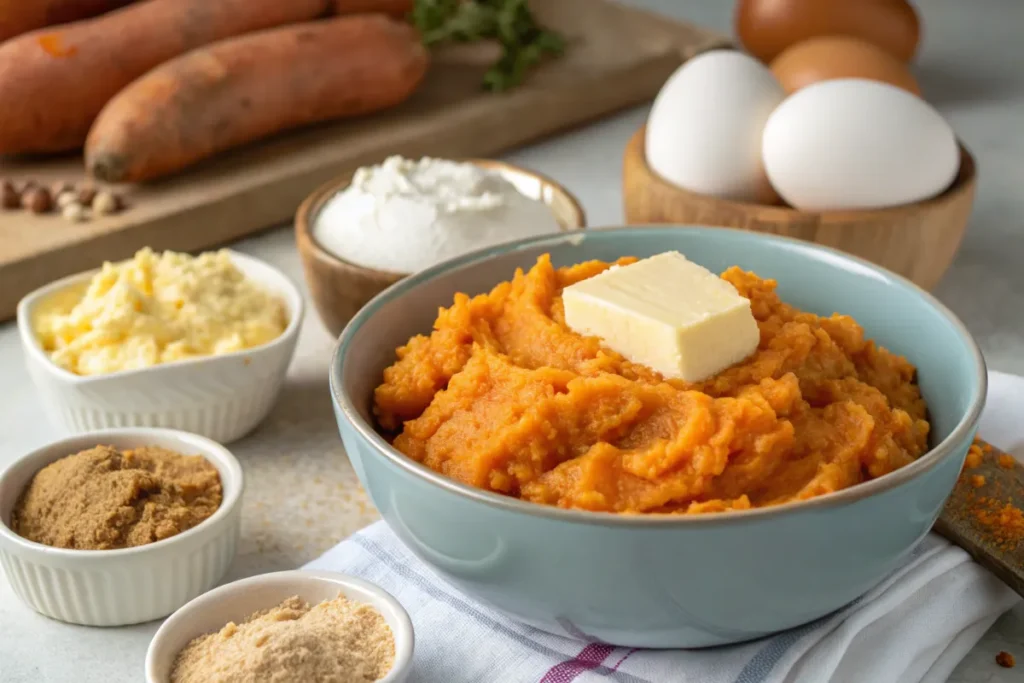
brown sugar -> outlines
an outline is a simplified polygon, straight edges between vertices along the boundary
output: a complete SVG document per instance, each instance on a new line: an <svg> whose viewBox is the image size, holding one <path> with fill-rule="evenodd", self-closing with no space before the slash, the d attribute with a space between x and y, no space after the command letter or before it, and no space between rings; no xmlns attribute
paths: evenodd
<svg viewBox="0 0 1024 683"><path fill-rule="evenodd" d="M218 470L202 456L188 456L158 447L145 447L121 451L108 446L98 446L52 462L35 474L21 495L12 515L11 529L28 540L54 547L81 550L104 550L140 546L168 538L194 527L214 514L222 502L222 486Z"/></svg>
<svg viewBox="0 0 1024 683"><path fill-rule="evenodd" d="M230 622L219 631L194 638L177 656L170 676L171 683L259 683L267 680L276 683L306 683L314 681L329 681L333 683L370 683L385 677L394 665L395 649L393 634L379 611L369 605L353 602L340 595L313 606L297 597L291 597L276 607L254 613L240 624Z"/></svg>
<svg viewBox="0 0 1024 683"><path fill-rule="evenodd" d="M1000 651L996 656L996 663L1000 666L1006 668L1015 668L1015 658L1011 653L1004 651Z"/></svg>

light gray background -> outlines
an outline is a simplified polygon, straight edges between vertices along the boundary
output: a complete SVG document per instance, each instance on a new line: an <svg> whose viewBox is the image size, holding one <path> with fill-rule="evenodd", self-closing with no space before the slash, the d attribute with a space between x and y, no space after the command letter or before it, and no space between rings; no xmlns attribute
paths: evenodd
<svg viewBox="0 0 1024 683"><path fill-rule="evenodd" d="M960 315L980 342L991 368L1024 374L1024 132L1024 4L1018 0L922 0L917 3L924 22L924 46L915 68L925 94L947 117L980 164L980 186L971 225L958 258L936 293ZM283 398L266 424L252 436L232 446L245 466L248 487L244 515L242 546L231 577L298 566L375 517L358 487L338 442L328 404L325 373L332 342L311 313L304 326L302 338ZM4 577L0 579L0 682L59 681L117 683L141 680L144 652L156 624L120 629L89 629L56 623L32 613L15 599ZM621 223L621 153L627 138L645 118L647 108L640 108L504 157L530 167L563 181L581 200L593 225ZM0 325L0 467L22 453L59 436L44 420L41 406L24 369L14 326ZM1015 670L1000 669L992 660L999 649L1008 649L1024 660L1024 606L1002 618L954 673L953 683L1007 683L1024 680L1024 661ZM732 3L721 0L629 0L635 4L730 33ZM238 244L237 248L275 263L300 283L301 273L288 227Z"/></svg>

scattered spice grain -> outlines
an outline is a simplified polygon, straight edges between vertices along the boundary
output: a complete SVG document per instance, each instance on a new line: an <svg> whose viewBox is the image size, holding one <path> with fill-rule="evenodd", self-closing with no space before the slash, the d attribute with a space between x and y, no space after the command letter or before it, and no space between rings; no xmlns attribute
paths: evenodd
<svg viewBox="0 0 1024 683"><path fill-rule="evenodd" d="M263 681L278 683L307 683L311 681L330 681L334 683L370 683L385 677L394 665L395 647L393 634L379 611L369 605L353 602L340 595L312 606L297 597L292 597L273 608L254 613L240 624L230 622L218 631L194 638L176 657L170 676L170 683L257 683Z"/></svg>
<svg viewBox="0 0 1024 683"><path fill-rule="evenodd" d="M1000 478L992 479L990 488L984 496L969 492L965 496L963 514L978 529L988 537L996 548L1003 552L1013 552L1024 543L1024 512L1010 500L1004 500L1007 496L1001 485ZM968 482L973 488L977 489L991 482L985 476L977 474L968 474L968 470L976 468L983 464L984 456L992 454L994 448L990 445L977 439L969 449L960 477ZM1016 460L1008 454L1000 453L994 460L1001 467L1008 470L1016 465Z"/></svg>
<svg viewBox="0 0 1024 683"><path fill-rule="evenodd" d="M972 513L978 523L986 529L999 549L1008 552L1013 551L1024 539L1024 512L1009 502L1003 502L990 497L978 497L971 505Z"/></svg>
<svg viewBox="0 0 1024 683"><path fill-rule="evenodd" d="M20 496L12 515L11 529L28 540L54 547L83 550L105 550L145 545L174 536L195 526L213 515L222 502L222 484L217 469L201 455L188 456L158 447L144 447L121 451L108 446L99 446L54 461L36 473Z"/></svg>
<svg viewBox="0 0 1024 683"><path fill-rule="evenodd" d="M996 656L995 660L998 665L1005 668L1015 668L1015 657L1011 653L1004 651L1000 651Z"/></svg>
<svg viewBox="0 0 1024 683"><path fill-rule="evenodd" d="M983 450L982 445L975 441L970 447L964 463L964 469L972 469L981 465L983 458Z"/></svg>

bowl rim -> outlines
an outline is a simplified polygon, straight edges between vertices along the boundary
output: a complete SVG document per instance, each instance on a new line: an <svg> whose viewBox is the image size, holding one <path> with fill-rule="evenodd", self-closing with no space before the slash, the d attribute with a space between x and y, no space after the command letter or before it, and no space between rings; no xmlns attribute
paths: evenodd
<svg viewBox="0 0 1024 683"><path fill-rule="evenodd" d="M314 238L314 222L330 198L348 188L358 168L330 179L319 186L303 200L296 213L294 228L299 251L309 251L319 260L329 263L335 267L361 273L381 281L394 281L408 276L412 273L384 270L360 265L329 252ZM562 232L572 232L587 229L586 213L578 198L561 183L546 175L525 167L500 160L477 157L456 157L443 160L473 164L489 170L508 171L532 177L549 186L553 187L569 202L575 216L574 226L562 226ZM367 164L362 167L376 164Z"/></svg>
<svg viewBox="0 0 1024 683"><path fill-rule="evenodd" d="M713 226L649 225L645 226L613 226L592 229L583 234L569 234L528 238L473 252L426 269L391 286L379 294L357 313L338 337L329 372L329 382L332 399L340 413L373 449L393 464L428 483L467 499L509 512L576 523L650 528L683 526L732 524L848 505L892 489L931 470L953 453L955 444L970 436L977 424L984 406L987 390L987 371L984 358L974 338L955 314L935 297L906 278L859 258L834 249L792 238ZM908 288L941 313L957 332L972 358L977 379L968 409L948 436L913 462L888 474L838 491L808 499L772 506L697 515L677 515L644 513L628 514L567 509L524 501L463 484L410 459L395 449L368 423L361 418L350 396L341 388L341 371L344 355L356 332L382 305L403 295L406 291L451 269L478 263L506 253L582 240L605 233L636 235L638 231L662 234L667 230L693 233L729 231L729 239L780 243L799 252L814 253L870 271L873 277Z"/></svg>
<svg viewBox="0 0 1024 683"><path fill-rule="evenodd" d="M41 301L57 292L87 282L101 270L101 266L57 279L25 295L19 302L16 309L16 323L23 349L28 356L52 375L69 384L86 384L102 382L114 378L120 379L150 373L169 371L182 368L199 366L228 359L249 356L286 343L298 335L304 315L305 302L300 290L284 272L264 260L227 248L212 251L226 251L234 263L264 270L278 284L283 293L281 297L289 310L289 323L280 335L258 346L225 353L177 360L145 367L127 369L92 375L78 375L56 364L41 347L38 336L32 326L32 312Z"/></svg>
<svg viewBox="0 0 1024 683"><path fill-rule="evenodd" d="M391 628L395 645L395 654L392 668L378 683L395 683L404 679L411 669L415 643L415 630L408 611L390 592L377 584L357 576L337 571L309 569L296 569L254 575L218 586L198 596L181 606L165 619L151 639L147 649L144 666L146 679L148 683L165 683L155 677L154 670L157 665L156 656L157 647L177 629L187 627L190 616L207 608L222 598L235 594L243 594L255 586L270 584L290 585L327 583L346 588L353 589L355 593L371 596L380 603L366 602L384 615L385 611L390 612L398 628ZM274 606L253 605L249 613Z"/></svg>
<svg viewBox="0 0 1024 683"><path fill-rule="evenodd" d="M26 484L44 467L62 458L82 450L82 444L102 445L105 438L112 437L134 440L145 443L147 439L157 437L176 442L192 451L183 455L198 454L215 466L221 479L222 502L212 515L193 527L173 536L140 546L102 550L59 548L32 541L17 534L0 515L0 552L6 543L21 553L32 553L34 557L62 558L80 562L123 560L159 551L175 544L185 543L195 537L211 533L240 506L245 487L243 470L237 457L223 445L204 436L176 429L149 427L120 427L95 430L85 433L68 436L42 445L16 458L0 471L0 482L6 480L17 469L30 463L35 468ZM17 497L25 490L23 486Z"/></svg>

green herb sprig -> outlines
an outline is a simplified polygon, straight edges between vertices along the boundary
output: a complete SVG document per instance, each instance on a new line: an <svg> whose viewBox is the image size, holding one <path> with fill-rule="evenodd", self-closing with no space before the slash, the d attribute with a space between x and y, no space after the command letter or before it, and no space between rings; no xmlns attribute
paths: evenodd
<svg viewBox="0 0 1024 683"><path fill-rule="evenodd" d="M412 11L412 23L419 31L425 44L431 46L449 43L462 43L483 40L495 40L502 46L503 54L485 75L483 85L485 89L496 92L504 91L521 84L529 70L546 58L561 55L565 48L565 40L560 34L543 28L537 23L525 0L417 0Z"/></svg>

